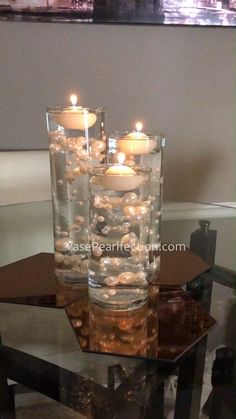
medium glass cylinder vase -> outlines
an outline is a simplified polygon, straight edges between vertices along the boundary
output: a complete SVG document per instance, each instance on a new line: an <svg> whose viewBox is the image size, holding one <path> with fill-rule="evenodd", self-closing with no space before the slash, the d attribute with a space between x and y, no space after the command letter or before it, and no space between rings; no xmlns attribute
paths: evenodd
<svg viewBox="0 0 236 419"><path fill-rule="evenodd" d="M165 137L161 134L150 132L142 132L142 123L136 123L136 130L130 133L127 131L116 131L112 133L108 140L108 162L111 164L117 160L117 156L121 153L123 153L125 157L124 164L131 168L136 165L140 165L151 170L150 175L150 183L148 200L150 203L150 228L147 243L150 247L149 256L150 260L152 260L154 267L149 274L149 283L159 284L161 237L161 221L163 190L163 154L165 143ZM135 201L133 205L135 212Z"/></svg>
<svg viewBox="0 0 236 419"><path fill-rule="evenodd" d="M101 108L82 108L77 106L47 108L47 124L49 143L53 209L55 256L55 272L59 281L75 285L87 282L88 274L89 228L89 222L88 218L89 208L88 183L88 172L93 165L100 163L104 160L106 152L105 121L105 111Z"/></svg>

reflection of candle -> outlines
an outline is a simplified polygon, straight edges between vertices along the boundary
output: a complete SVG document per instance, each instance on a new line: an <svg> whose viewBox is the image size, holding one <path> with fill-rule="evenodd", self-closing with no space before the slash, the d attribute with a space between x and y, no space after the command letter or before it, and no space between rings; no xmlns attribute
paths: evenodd
<svg viewBox="0 0 236 419"><path fill-rule="evenodd" d="M128 134L124 137L118 140L118 144L119 150L127 154L128 155L136 155L147 154L151 152L155 147L155 141L149 138L146 134L142 132L142 123L137 121L136 126L136 131L134 131Z"/></svg>
<svg viewBox="0 0 236 419"><path fill-rule="evenodd" d="M97 118L95 113L90 113L87 109L80 106L77 106L77 96L72 94L70 98L72 106L70 108L66 109L60 113L56 114L56 122L61 126L67 129L74 129L85 130L89 128L95 124Z"/></svg>
<svg viewBox="0 0 236 419"><path fill-rule="evenodd" d="M116 191L126 191L134 189L140 186L143 182L143 176L136 174L135 170L130 167L122 164L126 157L124 153L118 153L118 164L112 166L107 169L104 175L101 179L101 183L108 189Z"/></svg>

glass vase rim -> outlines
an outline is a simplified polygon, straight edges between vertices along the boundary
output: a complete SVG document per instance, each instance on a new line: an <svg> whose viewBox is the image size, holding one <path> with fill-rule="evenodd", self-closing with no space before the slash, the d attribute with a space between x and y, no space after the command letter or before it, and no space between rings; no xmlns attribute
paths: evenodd
<svg viewBox="0 0 236 419"><path fill-rule="evenodd" d="M122 138L128 135L129 134L134 133L134 134L139 132L140 131L132 130L115 130L111 132L108 136L108 138L112 138L112 136L116 136L115 137L119 136L119 138ZM154 137L165 138L165 136L163 132L157 131L151 130L153 131L144 131L146 130L140 132L141 133L146 135L149 137ZM143 140L143 138L137 138L137 140ZM127 140L129 140L128 138Z"/></svg>
<svg viewBox="0 0 236 419"><path fill-rule="evenodd" d="M74 106L70 105L71 106L48 106L46 109L46 113L49 114L56 114L64 112L76 110L75 111L75 113L77 109L81 109L93 112L105 112L107 111L106 107L97 106L82 106L78 105Z"/></svg>

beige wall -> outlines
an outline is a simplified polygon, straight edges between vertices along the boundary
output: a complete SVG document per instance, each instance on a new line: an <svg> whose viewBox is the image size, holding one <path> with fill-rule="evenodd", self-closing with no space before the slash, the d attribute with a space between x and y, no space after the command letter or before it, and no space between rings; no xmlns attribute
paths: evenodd
<svg viewBox="0 0 236 419"><path fill-rule="evenodd" d="M126 128L136 119L143 119L147 128L163 130L168 140L165 158L165 197L179 200L234 201L235 156L233 152L235 137L235 29L211 28L190 28L94 25L22 23L0 22L0 125L1 129L0 140L1 148L38 148L47 147L44 112L47 105L65 103L69 92L78 89L85 105L106 105L109 110L109 129Z"/></svg>

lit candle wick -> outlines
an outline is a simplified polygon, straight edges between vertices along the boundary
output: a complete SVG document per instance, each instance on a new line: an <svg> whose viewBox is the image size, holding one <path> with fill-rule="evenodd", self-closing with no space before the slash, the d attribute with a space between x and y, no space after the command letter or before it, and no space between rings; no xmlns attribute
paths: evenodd
<svg viewBox="0 0 236 419"><path fill-rule="evenodd" d="M117 156L117 158L119 165L123 165L123 164L125 161L126 157L125 153L121 152L119 152Z"/></svg>
<svg viewBox="0 0 236 419"><path fill-rule="evenodd" d="M137 122L135 126L137 132L141 132L143 127L143 124L141 122Z"/></svg>
<svg viewBox="0 0 236 419"><path fill-rule="evenodd" d="M77 99L77 95L73 94L70 96L70 100L73 107L76 107L78 98Z"/></svg>

